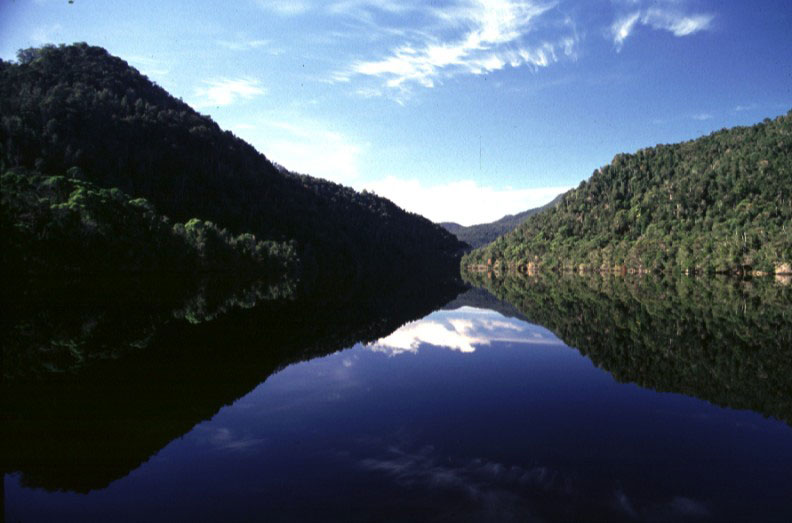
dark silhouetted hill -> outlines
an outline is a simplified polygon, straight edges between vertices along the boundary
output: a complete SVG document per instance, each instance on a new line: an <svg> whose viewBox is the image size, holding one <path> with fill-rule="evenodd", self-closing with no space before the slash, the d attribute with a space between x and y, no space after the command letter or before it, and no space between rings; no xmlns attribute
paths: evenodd
<svg viewBox="0 0 792 523"><path fill-rule="evenodd" d="M335 183L278 169L262 153L172 96L120 59L102 49L84 44L21 50L16 63L0 61L0 172L74 178L101 189L115 189L132 199L145 198L153 210L174 223L189 223L193 218L210 223L233 238L243 234L255 235L256 241L294 242L306 281L341 285L387 278L430 276L456 269L463 245L445 230L420 216L406 212L388 200L366 192L360 193ZM17 218L24 222L24 210L11 216L5 226L15 228ZM95 255L88 246L81 254L87 259Z"/></svg>

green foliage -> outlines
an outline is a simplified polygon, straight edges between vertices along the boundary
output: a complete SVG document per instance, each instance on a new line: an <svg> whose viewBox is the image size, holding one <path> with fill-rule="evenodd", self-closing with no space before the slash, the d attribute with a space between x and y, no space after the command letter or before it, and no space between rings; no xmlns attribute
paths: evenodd
<svg viewBox="0 0 792 523"><path fill-rule="evenodd" d="M543 325L620 381L631 382L657 390L682 393L699 397L720 405L754 410L792 423L792 286L765 278L743 281L728 277L697 278L671 275L655 276L580 275L545 272L533 276L511 275L501 278L479 273L464 276L473 284L485 288L520 311L528 321Z"/></svg>
<svg viewBox="0 0 792 523"><path fill-rule="evenodd" d="M364 276L397 278L405 272L431 275L456 266L463 245L442 228L417 215L404 212L388 200L315 178L293 174L272 164L254 148L163 90L122 60L97 47L77 44L20 51L18 63L0 62L0 171L21 167L45 173L67 174L105 189L116 188L133 199L144 198L172 220L186 224L195 217L227 230L232 237L247 233L279 243L294 241L303 265L304 280L315 279L337 283L361 281ZM213 241L199 226L183 234L213 250Z"/></svg>
<svg viewBox="0 0 792 523"><path fill-rule="evenodd" d="M595 171L591 178L566 194L555 208L532 217L514 231L501 237L486 247L473 252L463 259L463 266L488 264L519 269L532 263L537 266L561 270L609 270L715 272L775 272L780 265L792 263L792 111L785 115L753 126L723 130L693 141L644 149L630 155L618 154L611 164Z"/></svg>
<svg viewBox="0 0 792 523"><path fill-rule="evenodd" d="M173 272L246 271L263 273L278 277L295 268L297 263L293 244L259 241L251 234L233 235L209 222L193 219L185 224L171 224L169 219L156 213L153 205L143 198L132 198L117 189L103 189L89 182L61 176L45 176L31 171L5 172L0 178L2 197L0 208L0 240L2 248L2 267L5 274L73 274L121 272L128 273L163 271Z"/></svg>

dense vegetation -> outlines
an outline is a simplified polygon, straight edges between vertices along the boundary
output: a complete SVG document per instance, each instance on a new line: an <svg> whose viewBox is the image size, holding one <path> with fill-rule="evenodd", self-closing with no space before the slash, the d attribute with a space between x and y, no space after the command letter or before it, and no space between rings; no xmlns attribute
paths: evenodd
<svg viewBox="0 0 792 523"><path fill-rule="evenodd" d="M531 322L543 325L620 381L631 382L660 391L676 392L698 397L723 406L752 410L781 419L792 425L792 326L792 285L777 283L764 277L744 282L726 276L703 279L682 276L578 275L543 272L532 276L512 275L497 277L481 273L467 274L466 278L513 305Z"/></svg>
<svg viewBox="0 0 792 523"><path fill-rule="evenodd" d="M531 217L523 225L484 248L472 252L463 259L463 266L486 265L503 268L546 268L568 270L727 272L792 272L792 111L785 115L753 126L720 131L699 139L674 145L662 145L616 156L611 164L595 171L590 179L566 194L555 208Z"/></svg>
<svg viewBox="0 0 792 523"><path fill-rule="evenodd" d="M2 174L0 181L2 196L0 211L0 244L3 269L12 273L32 275L124 272L129 273L166 271L191 273L227 271L231 270L281 275L296 265L295 250L292 244L259 241L250 233L234 236L210 222L194 219L186 223L171 223L169 219L157 213L151 204L143 198L132 198L117 189L103 189L89 182L62 176L45 176L30 172L21 171Z"/></svg>
<svg viewBox="0 0 792 523"><path fill-rule="evenodd" d="M293 174L277 168L254 148L163 90L122 60L97 47L77 44L68 46L48 46L20 51L17 63L0 62L0 173L17 168L16 175L64 176L70 172L88 184L85 191L118 190L128 200L111 204L132 217L136 199L143 198L171 223L189 224L196 218L209 228L226 229L229 239L252 233L258 241L295 242L305 279L338 285L385 277L397 278L409 270L413 275L430 274L456 266L463 245L442 228L417 215L406 213L388 200L308 176ZM103 255L94 248L82 251L73 260L92 260ZM134 239L121 239L114 252L137 245L142 232ZM133 221L148 221L152 231L162 229L141 212ZM131 259L123 262L147 267L161 262ZM5 224L21 233L31 230L28 223ZM152 241L165 241L174 234L159 232L152 234ZM70 226L52 225L53 230L67 234L77 231ZM17 237L18 246L27 245L28 240ZM110 242L98 242L95 247L110 246ZM37 180L31 190L38 191L41 185ZM74 270L92 269L72 264ZM16 200L33 199L33 193Z"/></svg>
<svg viewBox="0 0 792 523"><path fill-rule="evenodd" d="M473 248L478 248L490 243L502 235L513 230L525 221L531 216L550 208L554 207L561 199L563 195L559 195L550 202L540 207L534 208L512 215L507 215L496 221L488 223L469 226L463 226L459 224L451 222L445 222L439 224L453 234L460 240L468 244Z"/></svg>

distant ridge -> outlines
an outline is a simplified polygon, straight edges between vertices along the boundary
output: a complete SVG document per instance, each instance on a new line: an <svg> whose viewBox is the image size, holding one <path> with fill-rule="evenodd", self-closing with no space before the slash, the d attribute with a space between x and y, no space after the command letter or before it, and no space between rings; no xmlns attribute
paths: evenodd
<svg viewBox="0 0 792 523"><path fill-rule="evenodd" d="M460 240L475 248L481 247L495 240L497 237L513 230L531 216L555 206L561 199L563 195L558 195L550 202L540 207L534 208L512 215L507 215L496 221L488 223L469 226L465 226L452 222L443 222L439 224L454 235Z"/></svg>
<svg viewBox="0 0 792 523"><path fill-rule="evenodd" d="M554 208L529 218L515 230L500 237L496 241L465 256L462 265L469 268L536 269L650 272L675 271L709 273L792 273L792 114L791 110L785 115L751 126L722 130L692 141L643 149L633 154L618 154L609 165L597 170L577 188L566 193Z"/></svg>

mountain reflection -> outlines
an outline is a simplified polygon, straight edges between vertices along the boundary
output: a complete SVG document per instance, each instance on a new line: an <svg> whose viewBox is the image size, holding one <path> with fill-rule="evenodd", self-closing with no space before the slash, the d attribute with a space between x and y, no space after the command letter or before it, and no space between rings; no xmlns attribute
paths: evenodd
<svg viewBox="0 0 792 523"><path fill-rule="evenodd" d="M3 315L0 339L3 349L3 379L14 381L37 379L49 380L53 375L73 374L100 362L118 360L147 348L162 328L172 323L202 324L238 310L250 309L260 302L276 303L292 300L296 297L296 282L291 280L267 281L241 275L233 277L205 276L201 278L173 275L123 277L116 275L102 277L65 280L10 281L3 291Z"/></svg>
<svg viewBox="0 0 792 523"><path fill-rule="evenodd" d="M457 309L437 311L420 320L408 323L387 336L367 345L372 350L383 352L393 355L417 352L424 344L467 353L473 353L477 347L489 345L493 342L558 344L562 343L553 334L541 327L512 318L508 318L492 310L464 306Z"/></svg>
<svg viewBox="0 0 792 523"><path fill-rule="evenodd" d="M733 408L748 409L792 423L792 287L767 279L740 281L728 278L645 277L553 274L500 276L480 273L465 275L470 283L486 289L499 299L509 302L528 321L545 326L621 382L632 382L658 391L677 392Z"/></svg>
<svg viewBox="0 0 792 523"><path fill-rule="evenodd" d="M4 299L14 295L13 313L3 317L4 378L2 385L3 418L0 433L3 473L21 472L23 485L48 489L84 492L102 488L129 473L160 449L289 364L376 340L408 321L422 317L460 293L460 281L403 283L396 289L338 289L337 294L317 296L297 295L289 286L260 282L137 280L122 282L76 282L5 294ZM242 445L219 433L217 441L230 447Z"/></svg>
<svg viewBox="0 0 792 523"><path fill-rule="evenodd" d="M198 324L184 318L157 325L146 346L41 379L4 381L1 438L9 520L82 520L89 509L95 520L247 520L256 513L278 521L692 521L787 521L792 453L791 427L749 412L718 408L680 394L657 394L647 387L681 391L734 406L770 396L760 411L781 417L788 405L785 289L725 280L700 286L697 281L564 277L480 281L515 298L512 306L477 287L457 296L458 286L406 285L384 292L343 291L336 295L258 301L254 308L237 307ZM755 358L763 358L765 381L757 383ZM712 377L697 390L680 388L702 377ZM584 358L540 322L589 355ZM776 306L775 312L751 313L757 305ZM645 388L617 383L612 377L640 382ZM77 491L87 496L45 492L54 490ZM734 396L708 395L727 388Z"/></svg>

